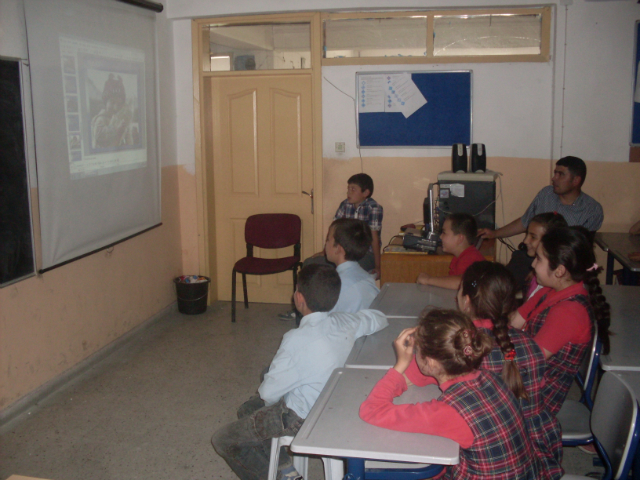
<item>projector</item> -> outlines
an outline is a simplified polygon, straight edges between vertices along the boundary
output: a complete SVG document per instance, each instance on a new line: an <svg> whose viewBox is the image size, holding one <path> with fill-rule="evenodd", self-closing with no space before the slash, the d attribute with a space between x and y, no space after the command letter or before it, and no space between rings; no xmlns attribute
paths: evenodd
<svg viewBox="0 0 640 480"><path fill-rule="evenodd" d="M403 241L403 248L430 253L436 253L439 239L439 235L432 232L427 232L424 237L411 234L405 234Z"/></svg>

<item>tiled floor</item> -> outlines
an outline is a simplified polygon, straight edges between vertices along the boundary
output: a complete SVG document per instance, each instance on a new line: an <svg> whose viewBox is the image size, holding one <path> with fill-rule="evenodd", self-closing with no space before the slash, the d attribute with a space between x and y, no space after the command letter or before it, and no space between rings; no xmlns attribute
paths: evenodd
<svg viewBox="0 0 640 480"><path fill-rule="evenodd" d="M247 311L239 304L237 324L230 323L230 302L217 302L203 315L189 316L173 313L163 317L93 368L0 429L0 480L15 474L58 480L169 479L215 479L234 480L238 479L210 446L210 437L218 427L235 419L236 408L257 389L260 371L270 363L284 333L294 326L294 321L279 320L276 314L288 308L284 305L252 304ZM568 473L585 473L593 470L590 456L573 449L566 449L564 465ZM310 480L323 479L321 462L313 459L310 463Z"/></svg>

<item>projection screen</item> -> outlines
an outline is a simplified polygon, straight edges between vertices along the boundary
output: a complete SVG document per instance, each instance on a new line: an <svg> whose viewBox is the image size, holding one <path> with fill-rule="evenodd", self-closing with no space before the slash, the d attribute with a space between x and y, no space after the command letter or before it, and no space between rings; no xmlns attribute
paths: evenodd
<svg viewBox="0 0 640 480"><path fill-rule="evenodd" d="M160 200L160 168L156 122L156 60L155 13L111 0L24 0L32 87L42 253L41 270L48 269L122 240L161 223Z"/></svg>

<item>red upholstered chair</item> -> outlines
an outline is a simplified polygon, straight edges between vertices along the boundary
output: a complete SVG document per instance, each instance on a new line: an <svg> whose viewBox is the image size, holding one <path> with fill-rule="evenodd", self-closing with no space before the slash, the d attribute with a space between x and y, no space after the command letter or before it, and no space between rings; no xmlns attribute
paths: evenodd
<svg viewBox="0 0 640 480"><path fill-rule="evenodd" d="M300 261L301 235L301 219L295 214L260 214L250 216L247 220L245 226L245 239L247 246L247 256L237 261L234 266L232 274L232 322L235 322L236 282L236 273L242 273L244 300L245 309L248 307L246 275L264 275L280 273L289 270L293 270L293 288L295 292L298 268L302 265ZM269 259L253 257L253 246L263 249L275 249L294 246L293 256L283 258Z"/></svg>

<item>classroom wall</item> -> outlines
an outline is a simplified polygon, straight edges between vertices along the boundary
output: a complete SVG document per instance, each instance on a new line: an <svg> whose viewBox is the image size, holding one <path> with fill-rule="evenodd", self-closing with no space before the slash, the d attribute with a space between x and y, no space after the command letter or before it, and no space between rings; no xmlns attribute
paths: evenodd
<svg viewBox="0 0 640 480"><path fill-rule="evenodd" d="M214 3L207 0L164 0L166 12L158 16L163 226L118 246L109 254L102 252L59 269L0 290L0 412L174 302L171 278L181 273L199 273L194 137L193 85L191 57L191 17L327 9L389 9L389 2L378 0L280 0L267 4L253 0ZM426 69L474 69L474 140L487 143L489 168L502 172L504 222L521 215L535 193L548 182L553 159L570 154L584 157L590 170L584 190L600 200L605 210L604 231L625 231L640 215L640 164L627 163L632 83L634 24L640 17L640 6L632 1L595 2L561 0L553 27L554 49L551 62L543 64L455 65L419 67ZM376 181L375 198L385 206L383 243L403 224L421 219L421 205L428 183L449 166L448 149L356 150L351 101L323 82L323 170L324 200L321 210L326 228L339 202L345 198L346 179L363 165ZM0 0L0 56L26 58L21 0ZM392 9L479 6L538 5L537 0L404 0L393 3ZM355 91L352 66L323 68L323 74ZM348 151L343 155L335 154L335 141L346 141ZM503 221L499 202L498 221Z"/></svg>
<svg viewBox="0 0 640 480"><path fill-rule="evenodd" d="M589 176L583 189L601 201L605 210L604 231L625 231L640 215L637 184L640 180L640 166L628 163L633 80L634 25L640 18L640 5L632 1L588 2L584 0L548 1L556 7L552 28L552 55L549 63L410 65L405 70L471 69L474 73L474 141L486 143L489 167L503 173L504 220L499 207L497 218L500 226L522 214L537 191L548 183L554 160L566 155L579 155L588 162ZM449 169L449 149L363 149L359 152L356 147L353 102L323 80L323 213L325 231L337 206L345 197L346 179L361 168L360 154L364 168L376 181L376 198L385 208L383 244L404 224L420 219L420 206L429 182L436 178L438 172ZM194 172L190 21L193 17L312 10L367 10L483 6L540 5L534 0L404 0L391 4L380 0L281 0L267 4L253 0L214 3L203 0L167 0L167 17L174 19L174 44L181 54L176 60L176 107L180 134L177 143L178 159L188 173ZM323 75L351 96L355 94L355 71L402 69L395 66L323 67ZM195 178L186 174L180 186L195 190ZM346 153L337 155L334 144L339 141L346 143Z"/></svg>
<svg viewBox="0 0 640 480"><path fill-rule="evenodd" d="M176 162L176 130L175 83L173 77L173 39L171 22L167 22L165 15L158 15L159 65L159 93L162 176L162 219L163 225L121 244L46 273L0 289L0 417L26 395L33 392L174 303L175 295L172 279L183 272L180 236L180 203L179 185L182 168ZM0 57L26 58L26 43L21 0L0 0Z"/></svg>

